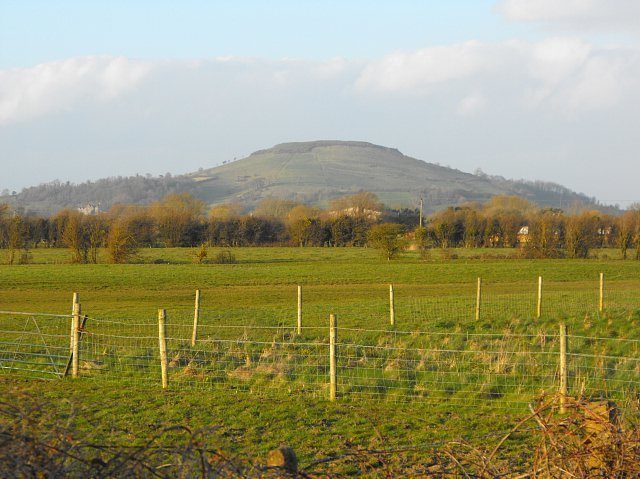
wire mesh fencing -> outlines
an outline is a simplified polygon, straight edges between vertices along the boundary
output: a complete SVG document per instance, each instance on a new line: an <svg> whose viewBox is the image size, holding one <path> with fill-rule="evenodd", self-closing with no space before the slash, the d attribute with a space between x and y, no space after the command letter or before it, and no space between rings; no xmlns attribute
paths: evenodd
<svg viewBox="0 0 640 479"><path fill-rule="evenodd" d="M444 290L442 285L349 285L335 305L324 289L304 288L299 302L292 287L289 301L266 289L257 292L262 302L232 303L225 307L211 307L198 291L194 309L179 307L168 310L163 337L155 313L118 318L77 310L77 356L74 352L72 314L48 314L0 311L0 371L52 378L75 375L86 380L112 380L134 385L143 381L149 387L160 387L163 378L170 388L224 388L261 394L302 394L330 398L332 387L341 400L364 398L391 401L419 401L442 405L521 409L535 396L556 393L564 382L570 395L590 395L620 401L637 399L640 389L640 311L634 282L591 283L586 289L583 282L478 283L456 284ZM336 311L338 319L334 349L330 342L329 311ZM560 322L568 325L567 350L562 353ZM566 371L560 367L563 358L567 365Z"/></svg>
<svg viewBox="0 0 640 479"><path fill-rule="evenodd" d="M70 337L69 316L52 314L23 312L12 312L0 311L0 369L6 373L17 371L27 372L50 378L63 376L70 356Z"/></svg>
<svg viewBox="0 0 640 479"><path fill-rule="evenodd" d="M481 333L381 330L338 327L335 358L337 395L342 398L372 397L392 401L417 400L450 405L518 409L524 408L532 398L543 393L554 394L559 388L561 355L558 331L526 335L511 333ZM331 380L329 372L331 359L328 327L304 327L299 335L294 327L203 326L198 340L192 345L191 328L184 324L172 324L169 317L166 339L169 388L195 387L222 387L259 394L274 391L328 397ZM161 367L157 323L130 325L95 320L83 337L81 353L81 375L94 378L107 377L150 381L160 385ZM587 394L619 401L637 397L640 390L640 358L637 340L568 335L567 376L570 394ZM128 334L91 332L102 327L130 330Z"/></svg>
<svg viewBox="0 0 640 479"><path fill-rule="evenodd" d="M335 361L335 395L342 400L366 398L391 401L423 401L446 407L485 407L496 409L523 410L534 396L557 393L561 379L560 331L540 331L536 334L455 332L337 327L335 350L332 358L328 327L303 327L299 335L295 327L226 325L201 325L197 341L193 345L191 324L172 322L169 315L166 328L167 376L169 389L222 387L230 391L247 391L257 395L273 393L329 397L332 380L330 373L331 361ZM154 321L140 322L89 317L85 327L79 332L78 375L82 380L111 380L126 384L146 383L146 387L161 387L162 366L158 323ZM568 342L566 378L571 395L588 395L623 402L637 397L640 392L640 357L638 340L577 335L567 335ZM63 377L70 361L69 316L1 314L0 366L7 371L22 371L40 377Z"/></svg>

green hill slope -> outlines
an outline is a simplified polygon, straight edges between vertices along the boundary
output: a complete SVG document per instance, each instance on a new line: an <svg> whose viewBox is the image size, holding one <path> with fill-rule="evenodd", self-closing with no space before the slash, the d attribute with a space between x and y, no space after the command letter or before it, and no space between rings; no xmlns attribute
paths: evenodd
<svg viewBox="0 0 640 479"><path fill-rule="evenodd" d="M157 200L170 192L188 192L210 204L237 202L250 206L267 197L275 197L322 205L330 199L364 190L375 192L388 207L417 207L420 197L424 198L427 212L449 205L472 201L483 201L497 194L518 195L544 206L565 208L577 203L591 207L599 207L596 200L552 183L513 181L498 177L471 174L408 157L397 150L364 142L340 141L316 141L296 143L286 143L255 152L246 158L183 176L112 178L78 185L57 182L25 189L16 195L0 198L0 202L7 202L28 211L49 214L65 207L76 208L90 203L98 204L103 211L118 202L144 204Z"/></svg>
<svg viewBox="0 0 640 479"><path fill-rule="evenodd" d="M478 176L404 156L398 150L363 142L331 141L280 144L270 149L258 151L243 159L189 175L197 184L195 190L198 196L211 203L234 201L251 204L270 196L320 204L329 199L363 190L374 192L390 207L415 207L423 196L429 211L442 206L470 201L482 201L499 194L511 194L523 196L542 205L566 206L574 202L591 203L592 199L555 184L514 182L497 177Z"/></svg>

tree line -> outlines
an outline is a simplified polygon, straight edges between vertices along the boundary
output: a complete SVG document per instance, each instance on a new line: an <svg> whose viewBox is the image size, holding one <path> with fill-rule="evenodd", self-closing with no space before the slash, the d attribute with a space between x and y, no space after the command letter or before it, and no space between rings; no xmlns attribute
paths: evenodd
<svg viewBox="0 0 640 479"><path fill-rule="evenodd" d="M363 192L334 200L324 209L275 198L266 198L248 214L240 204L224 204L208 209L205 203L186 193L174 193L146 206L117 204L106 212L88 215L75 210L65 209L50 217L19 215L7 205L0 205L0 247L6 249L8 263L28 263L33 248L69 248L71 261L79 263L98 263L100 250L104 249L109 262L122 263L134 260L138 249L143 247L246 246L280 245L311 246L376 246L390 259L412 243L425 255L432 248L493 248L498 247L517 248L524 257L541 258L557 257L586 258L592 248L618 247L625 259L632 248L636 259L640 259L640 208L632 208L618 217L595 211L564 212L553 208L542 209L519 197L498 196L483 204L471 203L442 210L426 218L421 228L419 210L386 210L375 194Z"/></svg>
<svg viewBox="0 0 640 479"><path fill-rule="evenodd" d="M420 235L426 243L442 248L457 247L493 247L518 248L522 257L537 258L587 258L593 248L619 248L623 258L627 258L629 249L633 248L635 259L640 259L640 206L634 205L620 215L609 215L597 210L578 209L566 212L556 208L540 208L522 198L509 196L497 196L483 204L471 204L447 208L431 216L425 230Z"/></svg>

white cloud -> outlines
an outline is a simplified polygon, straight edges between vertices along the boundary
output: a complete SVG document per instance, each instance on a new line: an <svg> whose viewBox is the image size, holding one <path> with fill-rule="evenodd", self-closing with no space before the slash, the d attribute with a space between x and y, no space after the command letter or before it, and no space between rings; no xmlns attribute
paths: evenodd
<svg viewBox="0 0 640 479"><path fill-rule="evenodd" d="M640 33L640 2L633 0L502 0L496 8L509 20L562 26L577 29L615 30L620 29Z"/></svg>
<svg viewBox="0 0 640 479"><path fill-rule="evenodd" d="M417 90L428 91L435 85L468 77L490 66L491 59L486 56L488 47L476 41L470 41L465 43L446 46L439 46L427 48L412 52L396 52L368 65L362 73L357 82L358 90L375 90L385 92L401 92L409 90Z"/></svg>
<svg viewBox="0 0 640 479"><path fill-rule="evenodd" d="M472 116L484 110L488 106L488 102L487 98L483 95L478 93L473 93L463 98L458 105L456 110L459 115L464 116Z"/></svg>
<svg viewBox="0 0 640 479"><path fill-rule="evenodd" d="M442 99L448 96L451 102L458 102L456 98L465 97L454 109L460 114L476 113L486 109L487 105L492 104L517 108L549 110L570 115L581 110L610 108L633 94L632 89L640 87L640 51L631 49L598 48L582 40L570 37L558 37L536 42L509 41L495 44L472 42L444 47L427 48L414 52L396 52L366 66L357 80L356 85L359 92L380 97L391 94ZM470 90L489 92L479 96L466 96Z"/></svg>
<svg viewBox="0 0 640 479"><path fill-rule="evenodd" d="M529 75L535 81L525 98L529 107L540 108L548 105L557 110L570 113L585 110L600 110L614 107L622 102L636 98L635 90L640 86L640 51L633 49L619 49L595 48L582 41L558 38L549 40L533 45L528 62Z"/></svg>
<svg viewBox="0 0 640 479"><path fill-rule="evenodd" d="M592 109L597 110L610 107L632 98L635 91L638 87L638 80L640 73L640 64L638 54L631 58L625 57L621 58L599 55L590 58L570 88L566 90L567 104L574 109Z"/></svg>
<svg viewBox="0 0 640 479"><path fill-rule="evenodd" d="M534 44L528 45L529 67L529 71L533 78L537 78L547 83L556 84L560 81L573 73L583 65L590 55L592 48L589 44L581 40L573 38L550 38Z"/></svg>
<svg viewBox="0 0 640 479"><path fill-rule="evenodd" d="M196 61L142 62L120 57L84 57L42 64L34 67L0 71L0 126L24 122L53 113L106 104L126 94L136 97L136 88L151 80L158 83L177 82L170 94L178 100L182 96L201 93L204 99L214 94L205 90L214 87L227 93L220 101L227 103L229 97L250 98L258 93L272 96L289 90L308 94L318 88L331 88L343 95L372 97L372 102L385 98L430 97L451 105L450 109L461 115L476 114L487 110L489 105L511 105L534 109L550 109L565 112L607 108L624 101L630 90L640 85L640 54L638 50L597 48L582 40L559 36L534 43L516 41L488 44L475 41L393 53L375 61L361 62L338 58L322 62L292 60L266 61L258 59L230 57ZM470 91L483 93L469 95Z"/></svg>
<svg viewBox="0 0 640 479"><path fill-rule="evenodd" d="M635 127L640 109L640 49L598 46L572 37L555 37L534 43L517 40L493 43L470 42L399 52L369 62L337 59L320 62L285 59L277 61L232 57L187 61L141 62L124 58L102 57L78 58L21 69L0 71L0 162L11 161L13 176L0 179L0 187L14 188L57 178L75 180L121 174L195 171L279 142L324 138L359 139L396 147L413 156L471 171L476 168L507 176L557 180L605 199L636 196L634 178L640 175L637 159L640 143ZM616 186L620 180L606 182L600 172L604 161L611 171L627 171L625 188Z"/></svg>
<svg viewBox="0 0 640 479"><path fill-rule="evenodd" d="M68 110L81 103L110 101L138 85L148 74L151 68L150 63L134 61L123 57L82 57L42 64L29 68L20 68L0 71L0 125L20 122L61 110Z"/></svg>
<svg viewBox="0 0 640 479"><path fill-rule="evenodd" d="M525 94L525 101L529 107L539 107L543 102L552 100L554 98L562 100L562 91L566 85L575 82L575 77L588 61L592 50L590 45L581 40L570 38L550 38L535 44L524 44L522 52L528 75L534 83Z"/></svg>

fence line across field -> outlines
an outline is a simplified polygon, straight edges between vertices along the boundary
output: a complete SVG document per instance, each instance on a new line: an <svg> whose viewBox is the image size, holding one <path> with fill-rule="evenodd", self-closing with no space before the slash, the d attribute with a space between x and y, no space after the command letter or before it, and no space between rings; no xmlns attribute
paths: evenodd
<svg viewBox="0 0 640 479"><path fill-rule="evenodd" d="M448 318L457 319L472 318L473 306L476 310L475 318L480 317L479 305L482 305L482 318L493 319L497 316L518 316L519 312L512 305L527 304L520 299L527 296L522 294L499 293L496 297L487 292L488 286L484 282L481 293L477 295L475 306L469 305L469 314L464 314L466 304L463 297L461 301L457 296L447 296L424 298L411 297L397 301L395 290L390 288L389 313L389 325L393 317L394 327L415 327L416 319ZM219 308L214 309L200 306L199 298L194 309L192 344L196 343L199 329L213 326L211 320L232 322L242 317L243 308L236 308L235 313L231 314ZM586 300L587 296L579 292L568 294L555 291L546 293L556 302L561 302L569 312L575 308L579 315L583 311L594 311L596 308L590 308ZM371 320L366 323L376 322L383 314L374 296L370 302L354 305L361 317L367 317ZM278 325L272 325L273 328L281 328L289 325L293 327L295 323L291 321L292 310L282 306L278 311ZM313 324L319 318L326 315L318 305L307 305L305 328L309 327L309 320ZM302 308L300 300L298 306L298 329L302 328ZM130 324L146 324L145 320L122 318ZM248 308L245 317L255 316L256 307L250 312ZM216 324L217 327L237 327L232 324ZM245 324L249 327L266 327L261 324ZM354 313L342 314L347 318L356 317ZM496 303L500 304L496 309L491 306ZM69 317L72 315L55 315L61 317ZM263 314L273 314L268 311L262 311ZM25 313L34 316L41 313ZM12 312L4 310L5 314ZM627 301L628 304L636 301ZM186 323L182 326L187 327Z"/></svg>
<svg viewBox="0 0 640 479"><path fill-rule="evenodd" d="M444 296L426 306L414 298L403 302L393 284L388 285L387 313L374 304L359 309L360 316L369 316L368 327L355 326L347 313L338 325L338 315L312 311L308 304L303 312L303 286L297 285L297 308L282 309L278 325L214 323L200 288L195 293L192 322L183 315L160 309L157 320L99 318L82 310L79 295L74 292L70 314L58 314L0 311L0 369L63 377L149 380L166 388L196 385L208 387L224 385L254 391L280 389L317 394L332 399L353 397L373 397L509 407L527 403L522 398L544 391L559 392L561 397L590 391L620 400L640 392L640 339L596 336L573 333L562 320L554 331L540 329L535 335L511 331L495 332L465 331L445 326L443 331L430 330L422 318L433 312L435 318L468 317L479 323L495 314L494 299L504 300L504 292L493 297L490 285L478 277L474 299L451 302L456 296ZM587 300L592 293L573 292L574 302L568 301L570 294L544 287L540 276L536 288L532 285L529 306L533 326L556 301L579 311L597 310L601 314L613 301L605 302L605 276L601 273L593 302ZM215 319L222 321L228 319L223 310ZM434 304L442 307L443 313L431 310Z"/></svg>
<svg viewBox="0 0 640 479"><path fill-rule="evenodd" d="M609 393L617 393L619 399L631 387L637 391L640 386L636 369L621 367L628 362L638 363L638 358L594 353L568 353L567 344L571 337L562 326L556 336L548 335L546 346L538 345L534 348L523 335L520 342L513 343L514 337L484 337L484 342L468 347L405 347L388 344L377 345L353 343L339 339L337 319L333 315L328 330L328 342L298 342L294 334L289 341L261 341L248 338L203 340L199 348L188 347L189 336L172 335L170 318L165 317L167 332L159 338L160 345L165 344L166 354L161 345L156 355L154 347L144 355L130 355L129 359L151 374L145 378L154 382L154 364L159 364L164 372L155 376L155 381L162 377L162 387L179 387L189 383L213 384L234 381L259 389L268 387L264 380L272 381L275 387L289 386L294 389L321 393L327 385L329 399L362 395L392 396L429 400L446 400L453 404L471 400L474 404L491 401L505 405L527 403L521 399L508 397L541 391L568 393L575 392L581 382L606 385ZM101 362L101 351L114 336L87 333L87 362ZM619 361L620 365L604 369L595 363L602 359ZM606 342L608 338L587 337L582 340ZM576 361L576 374L571 378L572 359ZM479 391L478 397L469 397L469 391ZM150 345L153 339L149 337L132 339L142 339ZM389 330L388 335L392 338L398 332ZM570 379L575 384L570 388Z"/></svg>
<svg viewBox="0 0 640 479"><path fill-rule="evenodd" d="M482 279L478 277L475 310L475 318L478 322L482 316L491 317L492 312L490 308L492 301L486 299L486 293L483 292L483 286ZM208 314L208 311L201 312L200 290L196 290L195 295L195 301L193 327L191 343L195 345L198 337L199 319L202 314ZM389 324L395 328L398 315L396 310L394 285L389 284ZM431 298L427 299L430 301L429 306L421 307L420 300L413 299L416 311L410 314L419 315L434 309L438 314L438 302ZM302 301L302 286L298 285L297 318L297 331L299 335L303 326L302 321L303 312ZM542 277L538 278L538 292L536 304L536 317L539 318L542 314ZM604 312L604 275L600 273L600 280L598 310ZM446 297L442 299L445 307L450 307L451 303L450 298ZM34 316L40 315L42 313L26 313L20 312L15 314ZM510 296L503 294L499 294L499 298L502 303L504 299ZM74 293L73 305L78 304L78 296ZM587 302L581 300L575 303L584 306ZM6 311L0 311L0 314L7 314L12 312ZM562 298L566 307L568 302L566 298ZM60 317L66 317L66 315L56 315ZM513 303L520 303L514 299ZM75 315L72 310L71 316ZM402 314L407 314L404 310ZM481 311L486 312L481 315ZM444 313L442 316L447 317ZM484 289L486 292L486 285Z"/></svg>

